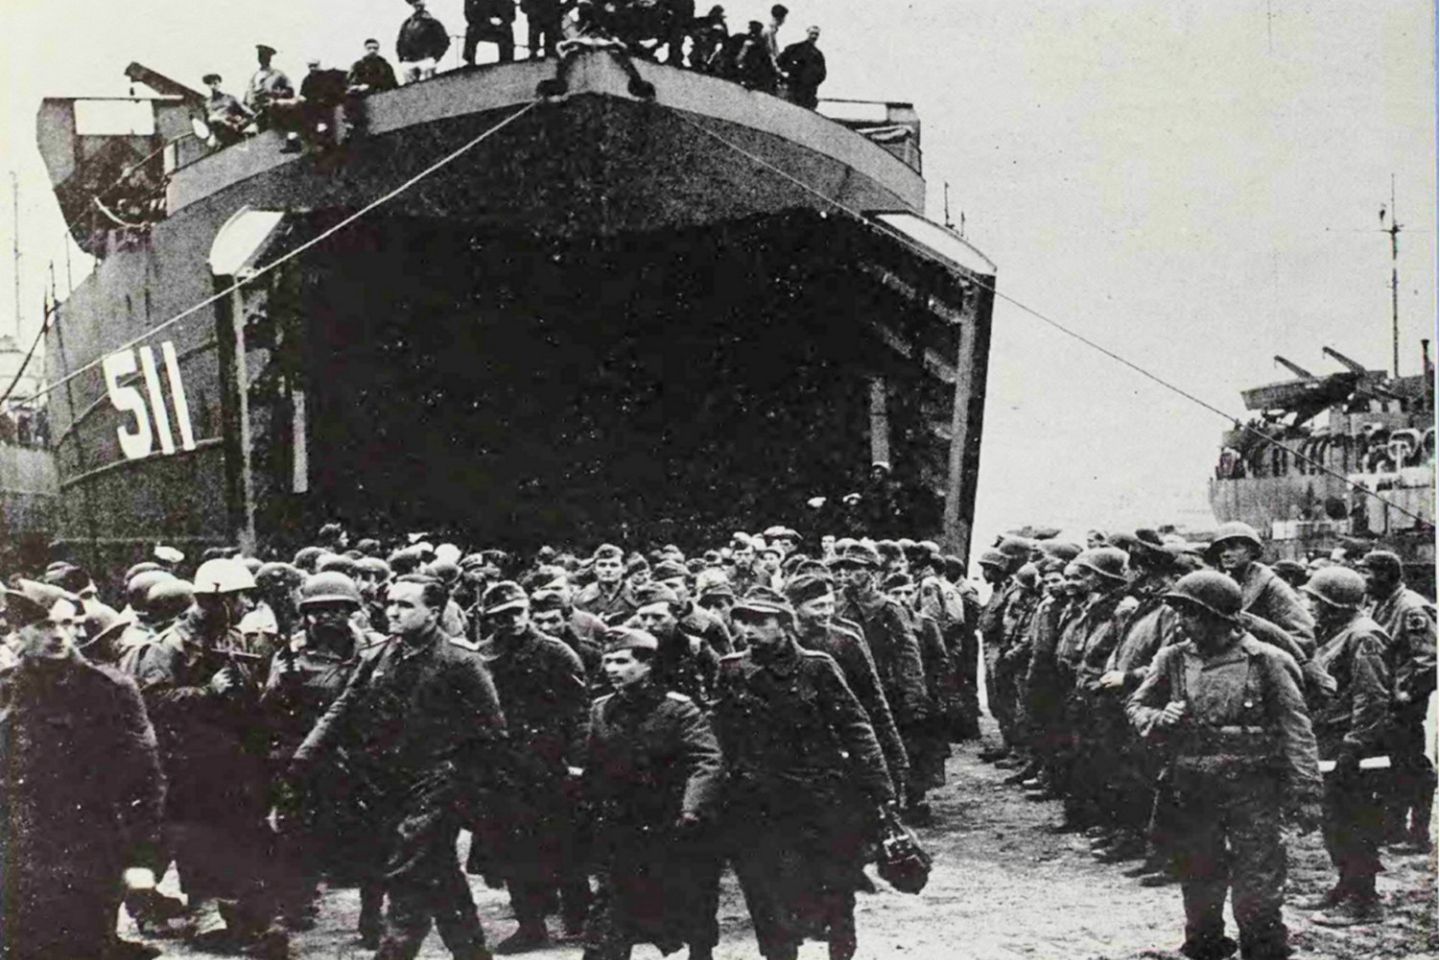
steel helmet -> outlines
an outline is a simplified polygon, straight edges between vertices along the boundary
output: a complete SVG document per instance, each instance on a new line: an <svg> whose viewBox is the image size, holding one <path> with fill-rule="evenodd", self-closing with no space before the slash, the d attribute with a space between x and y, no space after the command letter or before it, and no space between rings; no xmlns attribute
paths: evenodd
<svg viewBox="0 0 1440 960"><path fill-rule="evenodd" d="M1164 596L1167 601L1193 604L1222 619L1234 621L1242 609L1242 594L1239 586L1231 577L1214 570L1205 569L1190 573L1180 578Z"/></svg>
<svg viewBox="0 0 1440 960"><path fill-rule="evenodd" d="M461 569L456 563L446 560L436 559L424 567L424 572L438 579L448 587L452 586L460 579Z"/></svg>
<svg viewBox="0 0 1440 960"><path fill-rule="evenodd" d="M356 561L357 572L366 572L377 575L383 579L388 579L391 573L390 565L380 557L366 556Z"/></svg>
<svg viewBox="0 0 1440 960"><path fill-rule="evenodd" d="M1236 540L1243 541L1251 545L1258 551L1263 550L1263 544L1256 530L1249 524L1237 521L1232 521L1223 524L1218 528L1210 544L1211 548L1218 549L1221 544L1227 541Z"/></svg>
<svg viewBox="0 0 1440 960"><path fill-rule="evenodd" d="M318 558L315 565L315 572L338 572L350 576L354 575L356 561L343 554L327 553Z"/></svg>
<svg viewBox="0 0 1440 960"><path fill-rule="evenodd" d="M293 588L302 585L306 579L306 574L297 567L285 562L267 562L255 574L257 585L264 589Z"/></svg>
<svg viewBox="0 0 1440 960"><path fill-rule="evenodd" d="M1366 592L1366 583L1362 575L1346 567L1335 565L1317 570L1301 589L1307 594L1333 607L1352 610L1358 609L1364 600Z"/></svg>
<svg viewBox="0 0 1440 960"><path fill-rule="evenodd" d="M253 575L241 561L231 558L216 558L203 562L196 572L194 580L195 595L210 595L232 593L253 589L256 585Z"/></svg>
<svg viewBox="0 0 1440 960"><path fill-rule="evenodd" d="M327 551L317 546L306 546L297 551L292 561L293 565L305 571L314 572L316 561Z"/></svg>
<svg viewBox="0 0 1440 960"><path fill-rule="evenodd" d="M323 571L308 578L301 589L301 598L299 605L302 610L307 606L325 603L348 603L358 607L363 603L359 590L353 579L346 574L335 571Z"/></svg>
<svg viewBox="0 0 1440 960"><path fill-rule="evenodd" d="M1112 580L1121 581L1126 580L1126 566L1129 556L1122 550L1115 547L1099 547L1082 551L1076 558L1075 564Z"/></svg>
<svg viewBox="0 0 1440 960"><path fill-rule="evenodd" d="M158 569L142 571L136 574L127 581L126 590L127 601L131 607L137 610L145 610L150 589L157 583L175 578L167 571Z"/></svg>
<svg viewBox="0 0 1440 960"><path fill-rule="evenodd" d="M172 577L156 583L150 587L145 600L146 611L156 620L161 621L173 619L188 609L193 603L193 587L190 582Z"/></svg>

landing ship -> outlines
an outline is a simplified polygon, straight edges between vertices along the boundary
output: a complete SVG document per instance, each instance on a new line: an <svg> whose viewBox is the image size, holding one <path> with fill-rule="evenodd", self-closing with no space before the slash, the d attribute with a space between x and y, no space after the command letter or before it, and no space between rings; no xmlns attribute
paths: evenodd
<svg viewBox="0 0 1440 960"><path fill-rule="evenodd" d="M432 528L444 517L476 542L515 545L665 540L686 543L771 521L801 523L811 503L840 503L882 471L908 503L913 531L967 552L979 460L995 266L968 241L926 217L918 119L908 103L823 101L817 112L703 73L596 52L462 70L346 102L336 114L337 143L296 151L273 129L216 150L197 123L199 94L135 64L128 73L156 95L125 101L135 117L126 131L87 129L87 100L45 99L38 120L41 150L74 240L97 258L96 269L61 306L45 343L50 429L58 470L57 548L99 570L117 568L163 540L197 555L208 545L283 548L335 516L377 533Z"/></svg>

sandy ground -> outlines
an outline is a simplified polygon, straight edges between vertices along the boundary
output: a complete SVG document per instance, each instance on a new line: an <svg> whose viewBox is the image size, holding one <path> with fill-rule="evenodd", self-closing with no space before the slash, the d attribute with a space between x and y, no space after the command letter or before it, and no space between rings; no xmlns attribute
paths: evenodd
<svg viewBox="0 0 1440 960"><path fill-rule="evenodd" d="M1119 874L1122 868L1094 863L1082 838L1045 833L1041 828L1059 817L1058 803L1028 803L1015 788L1001 784L1004 773L976 760L973 745L957 749L949 765L949 785L932 795L937 821L920 835L937 860L928 886L920 896L908 896L889 889L859 897L857 912L861 960L902 957L917 960L1048 958L1180 958L1173 950L1183 938L1179 887L1145 888ZM1334 960L1362 957L1417 958L1437 956L1435 858L1385 856L1389 870L1379 882L1389 912L1383 925L1339 931L1313 926L1304 911L1286 910L1298 956ZM297 958L369 958L352 935L359 905L355 890L327 892L318 927L297 936L292 951ZM723 941L715 956L724 960L758 957L748 917L732 875L726 874L720 914ZM1291 895L1297 898L1326 890L1334 878L1317 835L1291 841ZM481 917L493 944L514 929L505 895L471 878ZM526 955L538 958L579 958L579 946L566 943ZM447 958L448 953L433 932L421 951L421 958ZM820 960L827 956L824 944L810 943L801 950L802 960ZM203 956L172 940L163 942L169 956ZM653 946L636 948L637 960L661 956Z"/></svg>

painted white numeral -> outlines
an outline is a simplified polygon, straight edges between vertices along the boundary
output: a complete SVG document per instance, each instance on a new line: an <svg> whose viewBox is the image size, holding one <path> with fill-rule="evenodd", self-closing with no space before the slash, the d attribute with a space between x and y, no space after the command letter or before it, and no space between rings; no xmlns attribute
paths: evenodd
<svg viewBox="0 0 1440 960"><path fill-rule="evenodd" d="M117 428L117 434L122 452L127 459L139 459L149 455L153 445L153 437L144 396L132 386L122 386L119 380L137 371L136 355L132 350L105 356L102 365L108 394L112 404L118 411L131 414L135 419L134 429L128 429L123 425Z"/></svg>
<svg viewBox="0 0 1440 960"><path fill-rule="evenodd" d="M117 434L123 455L130 460L142 459L152 454L157 434L162 455L171 455L177 450L169 411L166 406L162 382L153 349L148 345L107 355L102 363L108 397L115 409L134 417L134 426L117 426ZM181 448L188 451L196 447L188 403L180 373L177 355L172 342L166 341L159 346L172 399ZM122 385L121 381L138 373L142 375L146 390L144 394L134 385Z"/></svg>

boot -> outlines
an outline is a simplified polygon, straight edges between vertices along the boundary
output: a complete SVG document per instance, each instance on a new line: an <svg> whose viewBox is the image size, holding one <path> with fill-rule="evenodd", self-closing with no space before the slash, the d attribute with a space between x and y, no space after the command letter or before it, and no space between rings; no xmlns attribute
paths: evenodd
<svg viewBox="0 0 1440 960"><path fill-rule="evenodd" d="M1102 851L1094 851L1095 859L1102 863L1119 863L1144 858L1146 850L1145 844L1136 837L1122 837Z"/></svg>
<svg viewBox="0 0 1440 960"><path fill-rule="evenodd" d="M498 955L515 954L532 951L550 945L550 937L543 921L522 921L516 931L496 945L493 952Z"/></svg>
<svg viewBox="0 0 1440 960"><path fill-rule="evenodd" d="M1329 910L1337 907L1350 898L1350 892L1344 882L1340 880L1331 889L1322 895L1305 898L1289 904L1296 909L1303 910Z"/></svg>
<svg viewBox="0 0 1440 960"><path fill-rule="evenodd" d="M1231 938L1223 936L1217 938L1195 941L1188 940L1178 948L1178 952L1192 960L1223 960L1233 955L1238 948L1237 942Z"/></svg>
<svg viewBox="0 0 1440 960"><path fill-rule="evenodd" d="M1378 923L1384 920L1384 911L1377 896L1354 895L1333 908L1312 916L1312 922L1323 927L1340 928Z"/></svg>

